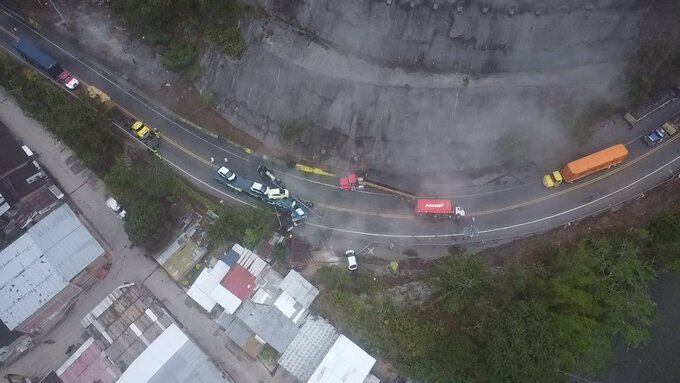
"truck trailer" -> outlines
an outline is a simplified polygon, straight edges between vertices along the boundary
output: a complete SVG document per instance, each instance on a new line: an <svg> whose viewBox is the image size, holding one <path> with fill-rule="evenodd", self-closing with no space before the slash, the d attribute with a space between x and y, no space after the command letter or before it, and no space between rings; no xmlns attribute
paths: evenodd
<svg viewBox="0 0 680 383"><path fill-rule="evenodd" d="M608 169L617 165L624 161L627 157L629 152L623 144L618 144L568 163L561 171L555 171L543 177L543 183L546 188L553 188L558 186L563 182L572 183L582 178L601 170Z"/></svg>
<svg viewBox="0 0 680 383"><path fill-rule="evenodd" d="M32 42L25 39L21 39L14 44L14 47L27 61L36 66L61 83L69 89L73 90L77 88L79 84L79 81L71 75L71 73L65 70L51 57L41 50Z"/></svg>
<svg viewBox="0 0 680 383"><path fill-rule="evenodd" d="M415 185L410 184L401 177L393 176L387 174L376 170L354 172L346 177L340 177L340 189L349 191L353 190L374 189L383 191L397 196L403 198L411 200L415 199Z"/></svg>
<svg viewBox="0 0 680 383"><path fill-rule="evenodd" d="M418 199L416 202L416 206L414 211L416 215L423 217L436 219L447 218L460 218L465 216L465 211L459 206L455 206L451 200L443 199Z"/></svg>

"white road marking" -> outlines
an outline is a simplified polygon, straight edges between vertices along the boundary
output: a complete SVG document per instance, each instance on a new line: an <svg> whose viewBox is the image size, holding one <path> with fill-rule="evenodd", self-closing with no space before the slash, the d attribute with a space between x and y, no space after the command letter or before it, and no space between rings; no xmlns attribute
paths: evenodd
<svg viewBox="0 0 680 383"><path fill-rule="evenodd" d="M664 169L676 161L680 160L680 156L677 156L660 167L635 181L608 194L586 203L553 215L517 224L501 227L483 230L478 231L478 234L497 232L529 225L558 217L581 209L606 199L627 189L635 185L649 177ZM313 223L307 223L308 225L345 233L369 236L399 238L428 238L430 239L462 236L465 234L459 233L420 235L389 234L366 232L337 228Z"/></svg>

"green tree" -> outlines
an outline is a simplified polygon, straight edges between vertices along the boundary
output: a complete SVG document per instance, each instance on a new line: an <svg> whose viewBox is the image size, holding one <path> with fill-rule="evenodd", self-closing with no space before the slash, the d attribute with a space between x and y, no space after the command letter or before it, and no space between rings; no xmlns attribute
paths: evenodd
<svg viewBox="0 0 680 383"><path fill-rule="evenodd" d="M280 242L275 245L272 251L272 257L273 261L283 264L287 264L290 257L290 252L288 248L285 244Z"/></svg>
<svg viewBox="0 0 680 383"><path fill-rule="evenodd" d="M162 62L168 69L175 70L186 70L193 66L196 62L197 58L196 51L194 47L186 43L172 42L168 46L164 53L163 52Z"/></svg>
<svg viewBox="0 0 680 383"><path fill-rule="evenodd" d="M161 230L167 216L166 209L161 202L152 200L133 200L130 204L123 207L128 211L124 220L125 230L131 242L137 245L143 245L147 247L155 243L158 234Z"/></svg>
<svg viewBox="0 0 680 383"><path fill-rule="evenodd" d="M483 337L486 341L486 346L482 355L486 355L485 374L489 382L554 382L562 365L559 355L558 328L551 315L544 306L538 302L526 302L520 301L513 304L506 310L492 319L484 326Z"/></svg>
<svg viewBox="0 0 680 383"><path fill-rule="evenodd" d="M488 297L487 292L491 286L491 275L486 267L479 258L470 256L450 259L435 269L431 280L437 296L436 300L441 308L464 323L476 322L481 314L488 309Z"/></svg>

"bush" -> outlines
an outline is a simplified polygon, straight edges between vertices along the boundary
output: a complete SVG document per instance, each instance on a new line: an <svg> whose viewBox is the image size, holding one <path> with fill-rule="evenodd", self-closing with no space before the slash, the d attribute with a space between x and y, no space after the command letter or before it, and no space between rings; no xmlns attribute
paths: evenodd
<svg viewBox="0 0 680 383"><path fill-rule="evenodd" d="M323 266L317 270L315 277L316 282L320 283L330 290L348 290L350 283L350 278L348 272L343 268L336 266Z"/></svg>
<svg viewBox="0 0 680 383"><path fill-rule="evenodd" d="M195 48L189 44L173 42L167 48L163 54L162 58L162 62L168 69L175 70L186 70L192 67L196 62L197 58Z"/></svg>
<svg viewBox="0 0 680 383"><path fill-rule="evenodd" d="M649 251L651 258L657 262L661 266L669 270L677 272L680 271L680 213L667 213L655 219L649 224L648 229L650 236L650 247Z"/></svg>
<svg viewBox="0 0 680 383"><path fill-rule="evenodd" d="M226 53L237 58L241 57L246 46L235 25L247 8L236 0L168 0L161 1L153 0L116 0L111 3L112 9L134 32L143 37L146 42L160 45L165 48L162 61L166 67L173 70L188 71L195 76L197 72L196 48L202 42L202 38L215 42L224 48Z"/></svg>
<svg viewBox="0 0 680 383"><path fill-rule="evenodd" d="M222 209L218 214L218 218L211 223L208 227L208 241L211 246L217 246L227 242L238 242L243 243L246 247L253 248L257 247L267 232L271 228L272 222L272 215L268 212L260 209L244 208L234 208L230 209Z"/></svg>
<svg viewBox="0 0 680 383"><path fill-rule="evenodd" d="M242 56L245 51L246 45L237 28L231 27L214 27L207 32L207 39L217 44L223 48L227 54L233 57L238 58L242 57Z"/></svg>

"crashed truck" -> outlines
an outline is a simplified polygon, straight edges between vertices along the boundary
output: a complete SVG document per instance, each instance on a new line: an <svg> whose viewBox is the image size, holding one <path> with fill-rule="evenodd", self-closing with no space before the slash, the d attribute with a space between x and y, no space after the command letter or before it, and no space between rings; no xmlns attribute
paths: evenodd
<svg viewBox="0 0 680 383"><path fill-rule="evenodd" d="M417 185L403 178L390 175L386 173L375 170L369 170L354 172L345 177L341 177L339 181L341 189L347 191L354 191L371 190L379 192L384 192L415 203L414 212L417 216L436 219L449 218L461 218L465 216L465 212L462 207L454 205L453 201L446 199L418 198L415 193Z"/></svg>

